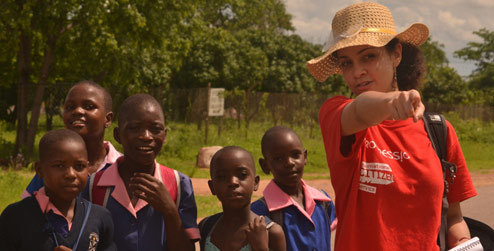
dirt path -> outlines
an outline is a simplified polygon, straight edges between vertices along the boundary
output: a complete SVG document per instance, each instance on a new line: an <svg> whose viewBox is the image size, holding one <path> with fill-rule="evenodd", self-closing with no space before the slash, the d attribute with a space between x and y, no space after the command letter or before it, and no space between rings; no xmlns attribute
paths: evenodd
<svg viewBox="0 0 494 251"><path fill-rule="evenodd" d="M481 221L493 227L494 227L494 215L491 210L492 206L494 203L494 170L488 170L484 171L476 171L470 173L475 187L479 195L462 203L462 210L464 215ZM334 191L329 179L318 179L316 180L311 180L305 181L310 185L316 188L323 189L334 199ZM207 179L192 178L195 195L211 195L207 182ZM270 180L265 179L260 181L260 188L254 194L255 198L262 196L262 192L269 181ZM334 234L332 234L332 245L334 242ZM200 248L199 247L198 243L196 243L196 249Z"/></svg>
<svg viewBox="0 0 494 251"><path fill-rule="evenodd" d="M479 171L471 172L471 176L475 187L477 188L494 185L494 170L488 170L484 171ZM320 189L324 189L330 196L334 198L334 191L332 187L329 179L320 179L316 180L307 180L306 182L310 185L316 188ZM194 189L194 193L198 195L209 195L211 194L207 183L207 179L202 179L192 178L192 181ZM258 196L262 196L262 192L269 181L270 180L265 179L261 180L260 187L254 194Z"/></svg>

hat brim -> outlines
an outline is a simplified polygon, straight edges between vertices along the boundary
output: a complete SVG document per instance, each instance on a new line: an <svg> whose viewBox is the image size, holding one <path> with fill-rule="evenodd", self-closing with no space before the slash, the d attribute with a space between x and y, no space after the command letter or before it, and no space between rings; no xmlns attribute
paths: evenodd
<svg viewBox="0 0 494 251"><path fill-rule="evenodd" d="M409 43L416 46L419 46L425 42L429 35L429 30L427 26L421 23L415 23L402 32L397 34L392 34L377 32L368 32L360 33L353 37L342 39L336 42L322 55L307 62L307 67L312 76L321 82L325 81L330 76L334 74L340 74L341 72L335 58L331 55L337 50L353 46L368 45L375 47L380 47L384 46L394 38L398 38L400 42Z"/></svg>

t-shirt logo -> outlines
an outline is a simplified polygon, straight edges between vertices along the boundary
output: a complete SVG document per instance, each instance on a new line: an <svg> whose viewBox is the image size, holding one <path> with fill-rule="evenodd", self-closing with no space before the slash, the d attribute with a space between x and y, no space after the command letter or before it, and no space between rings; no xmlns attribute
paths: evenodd
<svg viewBox="0 0 494 251"><path fill-rule="evenodd" d="M99 235L97 233L93 232L91 232L89 236L90 244L89 242L89 247L88 251L96 251L97 245L99 241Z"/></svg>
<svg viewBox="0 0 494 251"><path fill-rule="evenodd" d="M394 179L391 168L388 164L384 163L373 163L361 162L361 173L360 182L365 183L378 184L387 185L394 182Z"/></svg>
<svg viewBox="0 0 494 251"><path fill-rule="evenodd" d="M377 189L375 186L371 186L366 184L373 184L386 185L390 184L394 182L394 178L391 167L388 164L384 163L371 162L367 162L361 161L361 169L360 179L359 190L375 194Z"/></svg>
<svg viewBox="0 0 494 251"><path fill-rule="evenodd" d="M406 160L410 159L410 155L405 151L400 151L402 150L397 151L393 151L385 149L382 148L377 145L375 141L371 140L370 141L365 138L364 137L364 142L365 146L367 149L376 150L384 157L392 160L396 160L402 162Z"/></svg>
<svg viewBox="0 0 494 251"><path fill-rule="evenodd" d="M376 193L377 187L372 185L388 185L395 182L393 172L391 167L388 163L378 162L370 162L362 161L360 168L360 179L359 190L371 193ZM389 150L380 146L373 140L369 140L366 138L364 138L364 145L366 149L370 155L374 155L378 154L382 156L387 159L402 162L410 159L410 155L405 151L400 150L396 151L397 149ZM386 162L385 160L382 161Z"/></svg>

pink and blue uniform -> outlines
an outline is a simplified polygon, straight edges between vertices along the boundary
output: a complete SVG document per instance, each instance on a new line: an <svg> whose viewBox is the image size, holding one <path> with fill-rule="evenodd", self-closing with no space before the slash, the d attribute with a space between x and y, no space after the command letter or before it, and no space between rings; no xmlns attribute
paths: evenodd
<svg viewBox="0 0 494 251"><path fill-rule="evenodd" d="M123 157L109 167L103 170L100 178L95 182L94 186L109 188L109 195L105 201L105 207L111 212L115 226L115 232L114 239L119 251L132 250L166 250L166 241L165 222L162 214L142 199L138 200L135 206L133 206L129 197L124 183L118 172L118 163L122 161ZM193 241L198 240L200 236L197 224L197 209L194 197L192 185L190 178L182 173L178 172L178 180L179 187L176 200L178 204L177 208L182 222L183 227L188 237ZM160 166L157 162L154 174L155 178L161 180ZM82 194L83 198L89 199L89 186L89 182Z"/></svg>
<svg viewBox="0 0 494 251"><path fill-rule="evenodd" d="M321 191L309 186L302 180L305 208L297 203L287 194L286 194L272 179L263 192L264 197L266 204L258 200L251 204L251 210L259 215L270 216L270 212L278 210L282 210L283 214L283 222L282 227L284 231L286 240L287 250L331 250L331 230L335 228L336 222L336 217L334 205L330 197ZM322 202L328 202L329 206L325 209Z"/></svg>
<svg viewBox="0 0 494 251"><path fill-rule="evenodd" d="M104 144L106 151L107 149L107 154L102 164L97 170L98 171L103 169L109 166L115 162L122 154L115 149L113 145L109 141L105 141ZM31 196L42 187L44 186L43 180L36 174L35 175L31 181L26 188L26 189L21 196L21 198L25 198Z"/></svg>
<svg viewBox="0 0 494 251"><path fill-rule="evenodd" d="M72 221L70 221L52 204L43 187L31 196L8 206L0 216L0 250L52 250L58 245L63 245L70 248L74 248L74 251L81 250L93 250L97 245L97 250L113 251L117 249L113 241L113 235L114 231L112 218L108 210L96 205L92 205L89 210L89 202L81 198L76 198Z"/></svg>

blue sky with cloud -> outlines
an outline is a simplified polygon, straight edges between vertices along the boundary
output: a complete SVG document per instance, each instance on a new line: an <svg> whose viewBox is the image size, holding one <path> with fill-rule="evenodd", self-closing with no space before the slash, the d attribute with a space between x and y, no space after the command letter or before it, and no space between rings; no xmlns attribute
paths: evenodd
<svg viewBox="0 0 494 251"><path fill-rule="evenodd" d="M469 75L475 67L472 62L466 62L453 56L453 52L467 46L467 42L480 42L479 38L472 33L482 28L494 31L494 0L409 0L405 1L393 0L376 1L387 6L393 14L398 31L402 31L414 22L420 22L429 26L431 38L444 45L444 49L453 68L457 69L458 73L463 76ZM295 33L310 42L324 44L329 36L332 18L337 11L353 3L362 2L353 0L284 0L288 11L293 15L292 23L296 29Z"/></svg>

